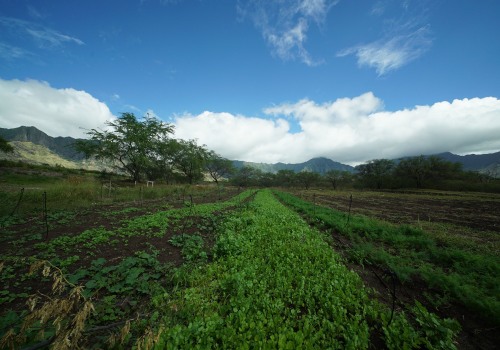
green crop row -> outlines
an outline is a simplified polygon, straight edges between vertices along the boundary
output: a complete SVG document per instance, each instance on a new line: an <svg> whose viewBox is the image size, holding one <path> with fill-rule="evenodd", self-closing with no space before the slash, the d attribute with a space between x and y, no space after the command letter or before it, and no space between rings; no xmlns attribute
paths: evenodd
<svg viewBox="0 0 500 350"><path fill-rule="evenodd" d="M469 251L457 246L449 246L438 242L430 235L420 229L405 225L393 225L362 216L347 217L346 213L315 205L284 192L275 192L276 196L283 202L318 225L350 238L349 256L355 261L363 263L375 263L391 269L404 282L414 278L423 279L431 288L439 290L444 297L460 303L472 311L478 313L493 323L500 324L500 278L500 260L497 255L493 255L486 252Z"/></svg>
<svg viewBox="0 0 500 350"><path fill-rule="evenodd" d="M152 235L163 235L167 230L198 229L194 234L181 233L172 237L169 243L181 248L186 272L198 265L206 263L209 257L209 247L203 239L201 233L208 235L215 232L217 225L224 219L224 215L213 215L214 212L235 207L243 207L244 202L255 193L249 190L241 193L227 201L208 204L194 205L187 201L184 208L164 210L156 213L119 221L118 228L106 229L99 227L86 230L75 236L62 235L45 242L35 243L38 252L37 257L49 259L52 267L65 274L64 281L67 281L67 287L81 284L81 294L93 302L95 311L86 321L86 329L92 331L116 322L120 325L123 320L139 314L144 315L142 320L134 322L134 326L126 336L127 340L135 339L143 333L145 325L154 318L154 306L150 301L167 290L171 290L170 283L173 275L180 275L182 271L177 272L172 263L158 258L160 252L151 244L146 244L146 248L122 259L111 259L97 256L89 265L81 265L76 269L70 266L88 255L93 256L101 245L120 244L119 240L135 235L143 235L145 242ZM11 348L15 348L21 344L25 346L35 344L54 335L56 330L51 320L42 325L37 325L25 329L20 325L30 312L18 308L0 313L0 348L5 348L2 339L10 328L19 335L13 342ZM15 292L19 282L38 278L35 274L19 272L24 271L36 261L35 256L28 257L12 255L2 257L0 264L0 279L6 290L0 292L0 304L10 303L19 298L27 298L33 291L32 287L22 293ZM109 335L97 333L92 335L91 344L101 347L107 343ZM135 208L128 208L118 211L116 215L133 212ZM65 321L73 315L69 313L59 317ZM57 300L60 296L51 294L48 300ZM117 326L112 326L109 331L114 331ZM48 281L45 275L41 281ZM81 253L82 248L87 250Z"/></svg>
<svg viewBox="0 0 500 350"><path fill-rule="evenodd" d="M233 206L239 205L255 192L249 190L243 192L224 202L194 205L186 203L185 208L165 210L150 214L139 216L135 218L122 221L122 227L112 231L101 228L95 228L86 230L79 234L74 236L60 236L47 242L37 243L35 247L46 254L46 257L50 257L55 253L56 249L60 249L66 252L70 252L76 247L83 247L91 249L102 243L109 242L118 237L127 237L139 235L150 236L163 236L170 223L177 223L192 215L202 216Z"/></svg>
<svg viewBox="0 0 500 350"><path fill-rule="evenodd" d="M221 227L213 252L213 263L199 266L178 278L176 290L155 297L154 301L162 314L162 324L157 347L195 349L217 348L304 349L320 348L341 349L366 349L378 342L383 342L388 349L434 348L455 349L453 341L457 330L456 321L441 320L417 303L411 310L419 316L411 323L403 312L398 312L391 318L391 310L371 299L359 276L345 266L342 259L330 247L321 233L313 229L294 212L280 204L268 190L259 192L247 209L229 217Z"/></svg>

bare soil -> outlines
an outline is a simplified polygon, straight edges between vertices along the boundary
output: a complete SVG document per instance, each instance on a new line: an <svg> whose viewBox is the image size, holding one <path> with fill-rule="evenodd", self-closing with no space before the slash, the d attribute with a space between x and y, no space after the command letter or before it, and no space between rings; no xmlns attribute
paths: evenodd
<svg viewBox="0 0 500 350"><path fill-rule="evenodd" d="M500 233L500 195L496 194L481 195L480 197L473 195L460 194L446 195L440 192L414 192L409 194L405 193L377 192L352 192L351 213L356 214L361 214L400 224L411 224L415 225L422 221L447 223L484 231L491 231ZM326 194L317 193L316 198L318 204L328 206L341 211L348 211L350 203L350 194L344 192L337 194L330 192Z"/></svg>

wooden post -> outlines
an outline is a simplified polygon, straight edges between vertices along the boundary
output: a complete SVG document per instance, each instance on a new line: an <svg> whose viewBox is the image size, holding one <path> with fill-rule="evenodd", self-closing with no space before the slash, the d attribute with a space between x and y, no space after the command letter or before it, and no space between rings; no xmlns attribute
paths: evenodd
<svg viewBox="0 0 500 350"><path fill-rule="evenodd" d="M45 223L46 231L45 239L48 239L48 223L47 206L47 194L45 191L43 194L43 214Z"/></svg>
<svg viewBox="0 0 500 350"><path fill-rule="evenodd" d="M352 194L350 195L349 208L347 221L347 225L349 224L351 212L352 201L353 197Z"/></svg>

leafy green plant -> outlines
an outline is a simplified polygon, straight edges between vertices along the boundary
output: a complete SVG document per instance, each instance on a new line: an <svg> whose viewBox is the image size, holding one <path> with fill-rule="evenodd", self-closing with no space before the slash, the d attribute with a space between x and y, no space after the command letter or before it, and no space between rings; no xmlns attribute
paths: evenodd
<svg viewBox="0 0 500 350"><path fill-rule="evenodd" d="M472 311L478 312L495 324L500 323L500 302L496 296L500 287L500 281L497 276L500 275L500 261L497 255L493 255L487 252L470 251L457 247L437 243L433 237L421 229L404 225L393 225L362 216L354 216L347 220L346 214L329 208L318 206L287 193L275 191L278 198L309 220L316 222L319 226L339 233L349 238L351 243L347 253L354 261L361 262L376 263L395 272L401 281L409 281L416 276L424 280L430 287L438 289L441 295L446 295L453 301L459 302Z"/></svg>
<svg viewBox="0 0 500 350"><path fill-rule="evenodd" d="M199 261L200 262L205 262L207 259L207 253L203 250L204 244L202 236L196 235L180 234L172 237L169 241L174 246L182 248L181 252L183 256L186 261L191 262Z"/></svg>
<svg viewBox="0 0 500 350"><path fill-rule="evenodd" d="M311 228L297 215L277 202L268 191L260 191L247 209L230 216L220 227L214 251L214 262L196 269L179 268L178 281L182 281L174 292L156 300L160 308L166 312L163 318L164 327L156 346L167 348L212 348L221 346L243 348L254 346L265 348L339 348L365 349L369 346L371 329L366 320L371 319L378 329L382 329L387 322L381 315L389 314L383 306L370 299L358 276L346 268L340 257L333 252L319 232ZM398 330L409 335L398 344L396 330L387 335L386 345L393 344L409 347L421 341L412 342L413 337L426 339L431 346L442 340L439 335L433 339L426 333L415 333L404 314L396 312ZM172 242L181 245L187 240L188 236L177 236Z"/></svg>

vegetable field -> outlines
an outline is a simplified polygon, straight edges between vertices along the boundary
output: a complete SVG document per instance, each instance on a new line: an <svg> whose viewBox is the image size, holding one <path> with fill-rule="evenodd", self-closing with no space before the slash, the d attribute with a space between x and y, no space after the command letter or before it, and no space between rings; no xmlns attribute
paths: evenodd
<svg viewBox="0 0 500 350"><path fill-rule="evenodd" d="M1 348L53 348L58 349L91 348L246 349L374 349L431 348L442 349L493 348L497 339L490 330L498 327L499 261L494 242L468 249L464 239L451 239L436 228L394 224L330 208L327 197L311 192L301 198L284 192L267 190L248 190L243 192L227 189L223 191L202 192L167 198L54 211L42 216L6 216L1 223L0 277L3 287L0 293L0 316ZM459 309L476 320L478 333L469 330L471 323L460 318ZM421 293L412 296L404 291L416 283ZM371 283L369 271L378 272L379 284Z"/></svg>

